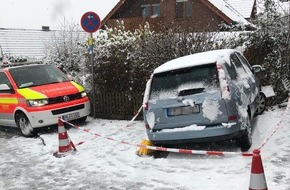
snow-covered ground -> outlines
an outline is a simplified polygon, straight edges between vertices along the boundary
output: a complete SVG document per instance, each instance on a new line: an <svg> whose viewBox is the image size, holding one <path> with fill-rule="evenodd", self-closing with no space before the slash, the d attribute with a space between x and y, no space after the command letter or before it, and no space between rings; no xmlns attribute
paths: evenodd
<svg viewBox="0 0 290 190"><path fill-rule="evenodd" d="M76 145L77 152L70 152L67 156L60 158L53 157L53 153L58 150L58 135L57 131L44 133L40 135L44 142L39 138L25 138L0 130L0 190L32 190L36 189L51 190L75 190L79 189L88 190L108 189L117 190L218 190L244 190L249 188L252 158L238 155L226 156L191 155L170 153L167 158L154 159L153 157L145 156L140 157L135 154L137 149L135 145L140 144L142 139L147 139L142 121L136 121L132 127L125 127L130 121L120 121L89 118L87 123L79 129L71 128L67 131L74 144L85 141L82 145ZM256 117L253 121L254 128L253 133L254 142L251 151L266 142L265 146L261 147L261 153L268 189L277 190L290 190L290 154L289 109L286 116L285 107L266 111L263 115ZM189 149L202 150L211 150L239 152L234 142L215 143L194 145ZM98 133L104 137L96 137L83 130L84 127L94 133ZM123 140L130 143L130 145L119 143ZM110 140L105 137L111 137L116 141ZM264 140L270 137L269 141Z"/></svg>

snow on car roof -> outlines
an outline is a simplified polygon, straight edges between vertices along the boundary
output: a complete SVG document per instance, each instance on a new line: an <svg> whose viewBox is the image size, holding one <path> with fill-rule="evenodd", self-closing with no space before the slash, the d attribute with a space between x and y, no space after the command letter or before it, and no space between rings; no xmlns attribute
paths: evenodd
<svg viewBox="0 0 290 190"><path fill-rule="evenodd" d="M218 59L226 56L227 57L233 52L237 50L229 49L221 49L219 50L215 50L203 52L198 53L181 57L171 60L165 63L158 67L154 70L154 74L156 73L160 73L168 71L175 70L183 68L195 66L208 64L215 63Z"/></svg>

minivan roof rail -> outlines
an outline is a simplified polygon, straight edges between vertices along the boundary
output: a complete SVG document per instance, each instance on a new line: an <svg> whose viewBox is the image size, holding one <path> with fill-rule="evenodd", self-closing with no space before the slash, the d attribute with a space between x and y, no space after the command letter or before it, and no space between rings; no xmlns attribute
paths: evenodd
<svg viewBox="0 0 290 190"><path fill-rule="evenodd" d="M44 63L40 61L36 61L34 62L24 62L10 63L0 65L0 68L12 67L25 65L38 64L42 64Z"/></svg>

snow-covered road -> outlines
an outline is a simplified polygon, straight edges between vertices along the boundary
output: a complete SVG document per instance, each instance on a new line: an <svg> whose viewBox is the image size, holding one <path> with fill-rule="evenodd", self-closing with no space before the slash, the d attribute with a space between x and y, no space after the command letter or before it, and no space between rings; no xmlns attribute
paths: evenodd
<svg viewBox="0 0 290 190"><path fill-rule="evenodd" d="M77 151L62 158L53 157L53 153L58 150L58 135L56 131L39 135L44 140L45 146L40 138L25 138L6 132L0 131L0 190L32 190L36 189L51 190L72 190L76 189L91 190L105 189L122 190L193 190L244 190L249 188L252 158L240 156L221 156L191 155L172 153L166 158L155 159L147 156L140 157L135 154L137 147L116 142L124 140L134 145L140 144L142 139L147 139L143 123L137 120L132 127L126 127L129 121L120 121L89 118L87 123L83 127L107 137L111 137L118 141L113 141L100 137L95 137L91 134L79 129L72 128L67 131L74 144L85 140L83 144L77 146ZM278 108L264 112L264 114L255 118L253 122L254 126L253 135L254 140L252 150L260 146L272 133L280 122L279 128L261 149L261 153L268 189L281 190L290 190L290 149L289 114L284 116L285 108ZM198 150L239 151L234 142L222 142L220 143L200 144L187 148Z"/></svg>

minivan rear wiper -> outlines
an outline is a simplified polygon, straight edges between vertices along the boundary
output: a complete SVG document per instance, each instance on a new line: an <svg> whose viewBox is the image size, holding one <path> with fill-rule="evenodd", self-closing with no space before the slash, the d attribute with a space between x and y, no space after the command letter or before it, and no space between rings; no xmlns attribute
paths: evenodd
<svg viewBox="0 0 290 190"><path fill-rule="evenodd" d="M179 91L178 96L185 96L193 94L195 94L199 93L204 92L205 88L197 88L193 89L187 89Z"/></svg>

